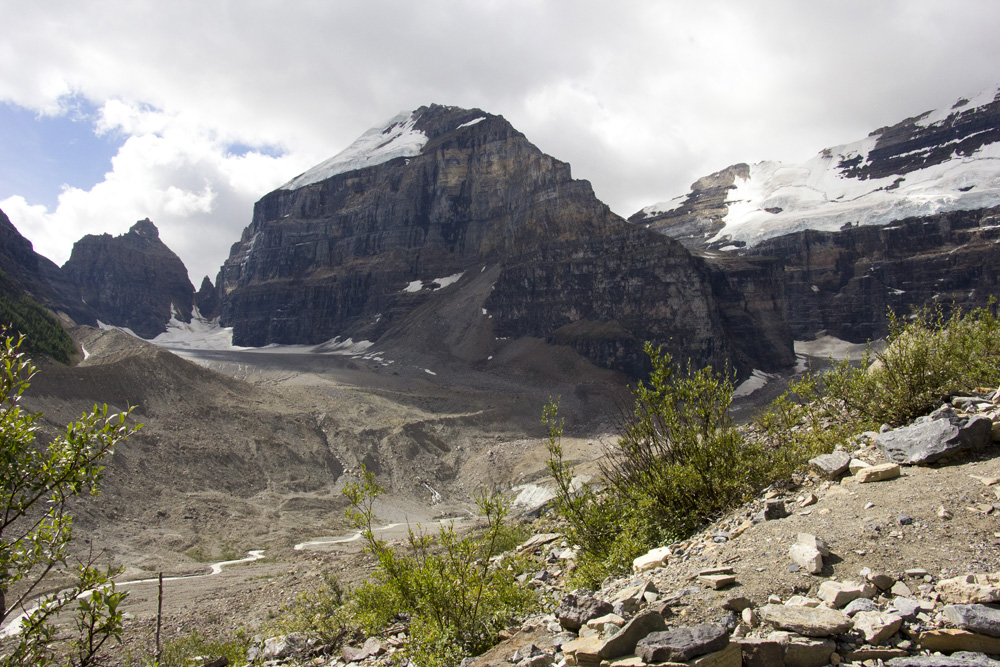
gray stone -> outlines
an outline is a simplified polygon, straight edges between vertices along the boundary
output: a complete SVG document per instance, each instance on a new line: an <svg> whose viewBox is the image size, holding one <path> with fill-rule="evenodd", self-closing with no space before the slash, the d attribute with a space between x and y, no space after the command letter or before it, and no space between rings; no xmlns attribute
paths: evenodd
<svg viewBox="0 0 1000 667"><path fill-rule="evenodd" d="M992 660L982 653L956 652L949 656L939 655L915 656L893 658L884 663L889 667L1000 667L1000 661Z"/></svg>
<svg viewBox="0 0 1000 667"><path fill-rule="evenodd" d="M943 613L950 623L965 630L1000 638L1000 611L997 607L980 604L969 604L967 605L950 605L944 608Z"/></svg>
<svg viewBox="0 0 1000 667"><path fill-rule="evenodd" d="M305 651L308 647L308 639L304 633L294 632L286 635L272 637L265 640L261 656L265 660L272 660L283 659Z"/></svg>
<svg viewBox="0 0 1000 667"><path fill-rule="evenodd" d="M837 450L829 454L821 455L810 460L809 464L815 468L822 474L831 479L836 479L848 469L851 459L849 454L841 450Z"/></svg>
<svg viewBox="0 0 1000 667"><path fill-rule="evenodd" d="M666 623L662 615L653 611L646 611L634 617L616 634L605 641L598 650L598 654L601 659L610 659L634 653L638 642L651 633L666 630Z"/></svg>
<svg viewBox="0 0 1000 667"><path fill-rule="evenodd" d="M637 643L634 653L646 662L687 661L695 657L721 650L729 644L728 631L720 624L703 624L695 626L674 628L669 630L651 633Z"/></svg>
<svg viewBox="0 0 1000 667"><path fill-rule="evenodd" d="M992 421L988 418L980 416L965 418L960 417L952 411L939 410L934 413L940 418L922 417L909 426L891 430L876 437L876 444L890 461L905 465L928 464L942 459L947 460L984 447L992 442Z"/></svg>
<svg viewBox="0 0 1000 667"><path fill-rule="evenodd" d="M787 517L789 513L785 505L785 500L775 499L765 501L765 505L762 511L758 515L758 519L765 521L775 520Z"/></svg>
<svg viewBox="0 0 1000 667"><path fill-rule="evenodd" d="M902 617L907 620L913 619L921 610L921 606L917 601L904 597L896 597L892 602L892 608Z"/></svg>
<svg viewBox="0 0 1000 667"><path fill-rule="evenodd" d="M555 613L562 627L568 630L577 631L590 620L613 612L613 605L608 602L589 596L578 596L568 593L562 600Z"/></svg>
<svg viewBox="0 0 1000 667"><path fill-rule="evenodd" d="M843 633L849 631L853 626L851 619L840 611L821 608L799 607L768 604L760 609L760 615L762 619L780 629L787 630L811 637L826 637Z"/></svg>
<svg viewBox="0 0 1000 667"><path fill-rule="evenodd" d="M874 611L878 610L877 606L871 599L860 597L852 601L842 610L845 614L852 617L859 612Z"/></svg>

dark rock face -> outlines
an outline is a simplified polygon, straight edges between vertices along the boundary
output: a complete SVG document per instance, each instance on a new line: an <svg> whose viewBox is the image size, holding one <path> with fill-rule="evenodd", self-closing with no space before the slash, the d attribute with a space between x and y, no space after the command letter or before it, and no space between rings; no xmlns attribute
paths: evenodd
<svg viewBox="0 0 1000 667"><path fill-rule="evenodd" d="M1000 207L969 211L959 211L903 220L888 226L860 226L837 232L802 231L765 241L745 252L749 256L771 256L783 265L788 324L795 339L808 339L821 330L851 342L863 342L886 335L888 307L904 316L921 305L939 303L948 311L953 305L967 310L985 305L992 294L998 294L1000 282Z"/></svg>
<svg viewBox="0 0 1000 667"><path fill-rule="evenodd" d="M572 180L568 165L540 152L502 118L476 110L431 106L414 112L414 127L428 138L418 154L337 174L299 188L275 190L256 204L253 220L233 249L217 280L222 298L222 324L233 327L235 344L318 343L334 337L375 340L437 293L436 280L463 275L455 290L489 268L500 273L482 306L490 313L496 337L532 336L571 346L599 365L637 373L643 366L642 344L646 340L667 344L674 355L721 366L737 349L724 329L725 318L714 300L710 269L670 239L626 224L595 197L588 182ZM771 349L747 351L756 367L772 367L790 360L790 349L770 338Z"/></svg>
<svg viewBox="0 0 1000 667"><path fill-rule="evenodd" d="M8 278L4 283L21 293L27 293L43 306L74 324L96 326L97 318L95 311L82 300L77 286L51 261L34 252L31 242L22 236L4 213L0 210L0 268Z"/></svg>
<svg viewBox="0 0 1000 667"><path fill-rule="evenodd" d="M172 312L178 319L189 322L194 302L194 291L182 262L159 238L156 226L147 219L138 222L125 234L114 238L109 234L85 236L75 244L70 258L62 268L67 276L79 286L84 299L98 314L99 319L106 323L128 328L141 337L151 338L165 331Z"/></svg>
<svg viewBox="0 0 1000 667"><path fill-rule="evenodd" d="M727 199L730 190L735 187L736 178L745 179L749 177L749 165L740 163L700 179L691 185L691 190L680 205L670 211L660 212L641 211L629 217L628 221L670 236L690 248L706 248L705 239L710 238L725 226L723 220L728 212Z"/></svg>
<svg viewBox="0 0 1000 667"><path fill-rule="evenodd" d="M218 291L212 283L209 277L205 276L198 291L195 295L195 304L202 318L209 320L213 320L219 316L221 309L221 302L219 298Z"/></svg>
<svg viewBox="0 0 1000 667"><path fill-rule="evenodd" d="M941 460L952 459L989 446L992 441L992 421L984 416L961 417L948 407L936 411L931 415L918 418L913 424L879 434L874 441L889 461L905 465L928 464Z"/></svg>

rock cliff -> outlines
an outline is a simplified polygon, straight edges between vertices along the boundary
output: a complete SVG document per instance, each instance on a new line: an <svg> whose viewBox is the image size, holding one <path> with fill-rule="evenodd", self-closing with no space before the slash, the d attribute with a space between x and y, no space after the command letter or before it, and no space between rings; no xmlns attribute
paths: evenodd
<svg viewBox="0 0 1000 667"><path fill-rule="evenodd" d="M194 291L182 261L160 240L158 230L152 222L147 219L139 221L125 234L115 237L109 234L85 236L75 243L70 259L62 267L67 277L78 285L84 299L97 313L102 322L128 328L143 338L152 338L166 330L166 325L172 316L189 323L194 302Z"/></svg>
<svg viewBox="0 0 1000 667"><path fill-rule="evenodd" d="M785 297L784 314L795 339L808 339L823 331L852 342L864 342L887 333L887 308L903 315L924 304L939 303L947 310L956 305L967 309L985 305L998 290L997 262L1000 257L997 229L1000 178L1000 92L990 91L974 98L960 100L949 108L925 113L878 130L864 140L821 151L813 160L800 164L763 163L739 164L696 181L688 194L646 208L629 218L634 224L669 235L693 250L716 250L711 256L740 256L751 261L770 261L778 264Z"/></svg>
<svg viewBox="0 0 1000 667"><path fill-rule="evenodd" d="M20 294L27 293L40 304L60 316L63 322L96 326L97 318L95 311L82 300L78 287L64 275L57 265L34 251L31 242L22 236L4 213L0 210L0 269L8 279L3 283Z"/></svg>
<svg viewBox="0 0 1000 667"><path fill-rule="evenodd" d="M776 368L791 361L790 337L751 349L725 331L725 316L713 296L711 269L670 239L626 224L596 198L588 182L571 179L569 165L542 153L504 119L484 112L435 105L395 117L386 127L371 130L345 151L264 197L255 206L253 219L220 271L217 282L222 296L222 324L233 327L235 344L318 343L335 337L376 340L430 299L457 293L489 267L498 276L479 304L498 338L536 337L571 346L598 365L638 373L642 365L641 345L646 339L666 344L675 355L717 365L734 358L739 368Z"/></svg>

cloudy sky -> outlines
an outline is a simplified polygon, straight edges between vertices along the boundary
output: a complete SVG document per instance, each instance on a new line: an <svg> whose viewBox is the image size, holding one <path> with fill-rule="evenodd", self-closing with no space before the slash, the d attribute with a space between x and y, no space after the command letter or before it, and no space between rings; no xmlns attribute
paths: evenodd
<svg viewBox="0 0 1000 667"><path fill-rule="evenodd" d="M676 2L664 0L356 0L49 0L32 2L0 0L0 207L41 253L61 265L83 234L122 234L139 218L154 220L163 240L184 260L196 288L205 274L213 277L251 217L253 202L292 177L340 151L367 129L399 113L433 102L482 109L503 115L542 150L572 164L574 177L591 180L597 195L622 216L682 193L699 177L740 161L806 160L822 148L859 139L877 128L1000 85L1000 3L990 0Z"/></svg>

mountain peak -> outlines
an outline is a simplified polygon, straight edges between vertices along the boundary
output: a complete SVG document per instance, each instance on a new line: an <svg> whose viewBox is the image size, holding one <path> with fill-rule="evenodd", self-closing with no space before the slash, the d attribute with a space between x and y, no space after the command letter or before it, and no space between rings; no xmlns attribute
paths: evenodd
<svg viewBox="0 0 1000 667"><path fill-rule="evenodd" d="M473 126L491 115L476 109L468 110L456 107L431 104L412 111L402 111L383 123L368 130L346 148L329 159L308 170L281 186L280 190L294 190L323 181L340 174L376 166L400 158L411 158L420 154L430 139L447 132Z"/></svg>
<svg viewBox="0 0 1000 667"><path fill-rule="evenodd" d="M158 230L154 223L152 223L148 217L138 221L129 229L129 234L134 233L140 236L153 239L158 238Z"/></svg>

